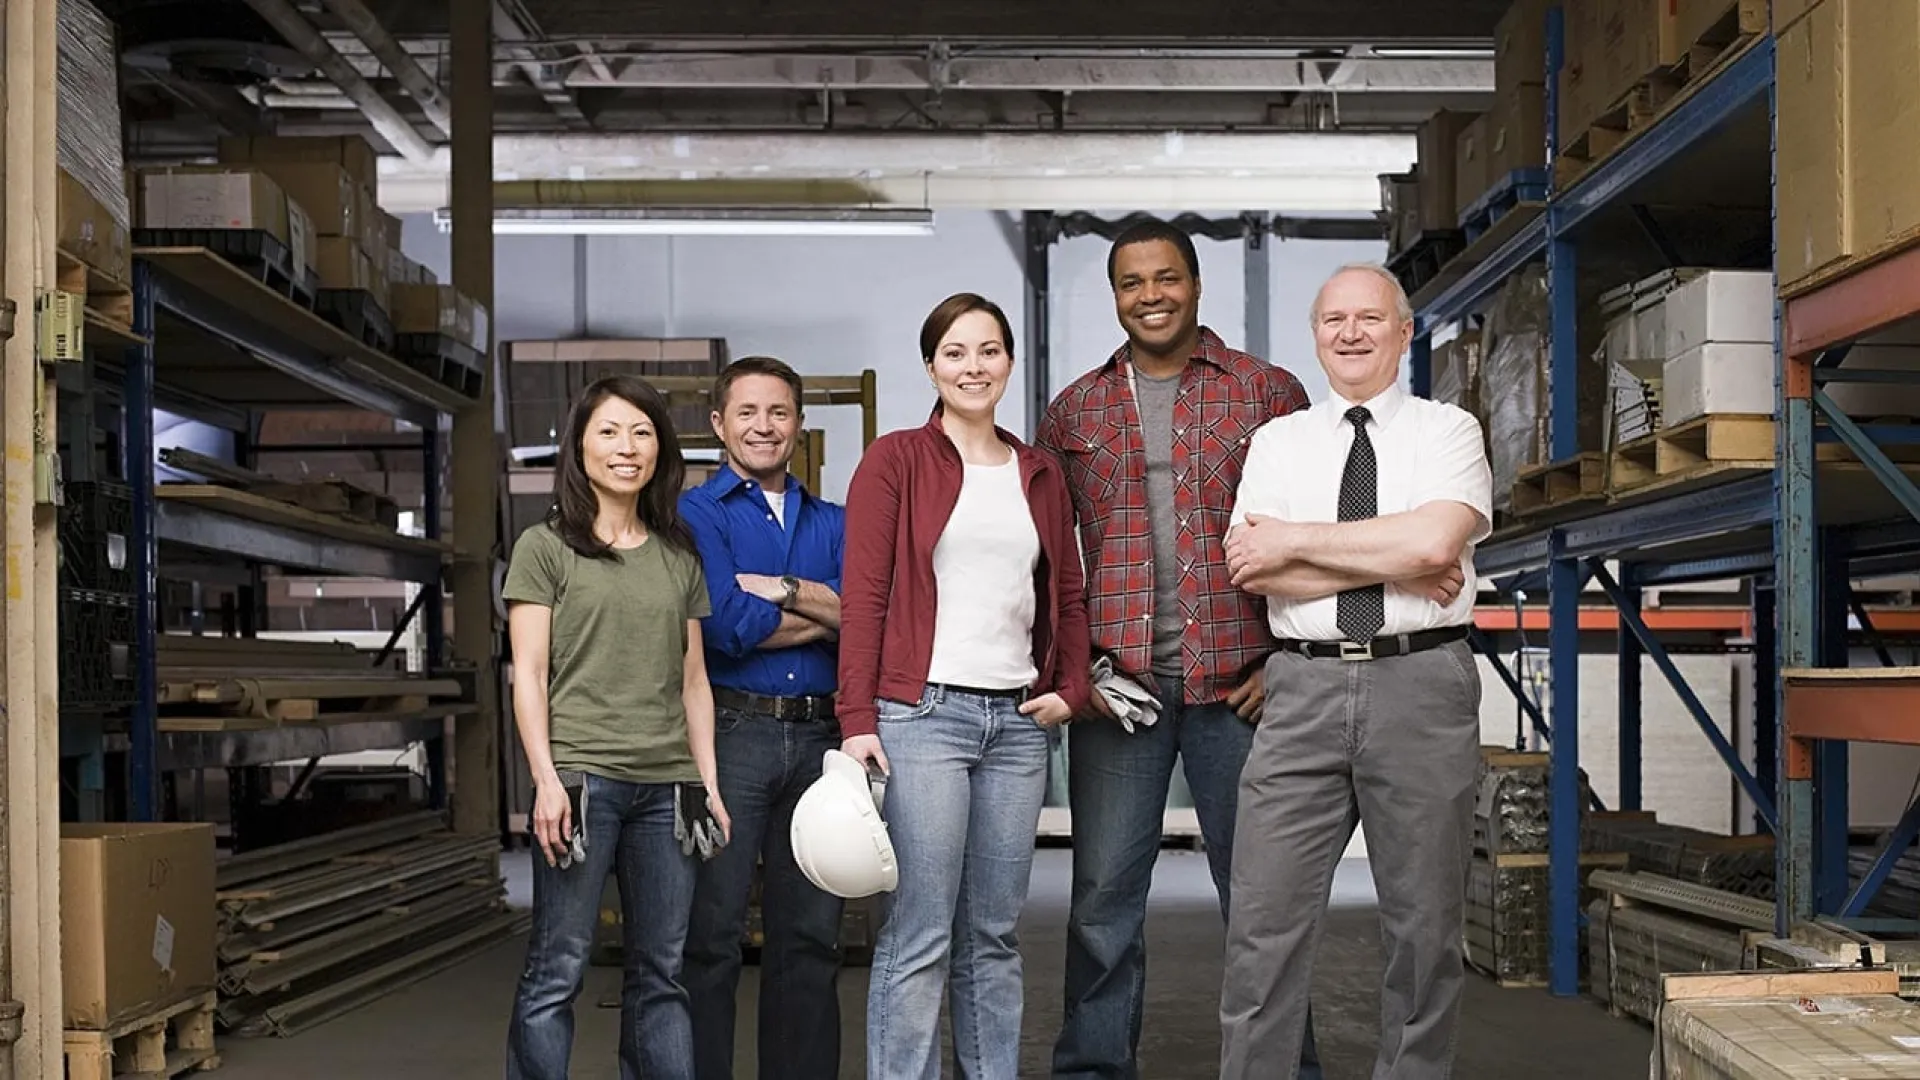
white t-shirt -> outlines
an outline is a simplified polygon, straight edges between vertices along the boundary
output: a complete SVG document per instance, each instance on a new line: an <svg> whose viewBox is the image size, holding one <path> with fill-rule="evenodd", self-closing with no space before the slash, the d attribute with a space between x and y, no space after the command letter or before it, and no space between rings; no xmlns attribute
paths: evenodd
<svg viewBox="0 0 1920 1080"><path fill-rule="evenodd" d="M767 503L775 523L785 529L784 509L786 498L786 493L784 489L778 491L763 488L762 493Z"/></svg>
<svg viewBox="0 0 1920 1080"><path fill-rule="evenodd" d="M1385 620L1380 636L1472 623L1476 596L1473 547L1490 533L1492 481L1479 423L1467 412L1449 404L1411 396L1396 384L1367 402L1349 402L1335 394L1308 409L1267 421L1251 439L1231 523L1239 526L1251 512L1300 523L1338 521L1339 489L1355 430L1344 414L1357 403L1371 410L1367 433L1375 451L1378 485L1377 512L1380 516L1410 511L1433 501L1452 500L1475 510L1480 520L1460 559L1466 584L1447 607L1389 582L1385 591ZM1271 631L1282 639L1337 641L1345 637L1336 626L1337 596L1303 601L1267 598Z"/></svg>
<svg viewBox="0 0 1920 1080"><path fill-rule="evenodd" d="M928 681L987 689L1017 689L1029 686L1038 676L1032 656L1032 635L1036 606L1034 578L1040 554L1039 536L1026 498L1017 457L998 467L967 464L959 498L932 555L937 587L936 622Z"/></svg>

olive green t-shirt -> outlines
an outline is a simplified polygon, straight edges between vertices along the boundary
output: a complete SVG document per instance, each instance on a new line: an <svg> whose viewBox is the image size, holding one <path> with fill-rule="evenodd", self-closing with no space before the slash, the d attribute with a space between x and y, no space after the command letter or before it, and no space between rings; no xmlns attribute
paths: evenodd
<svg viewBox="0 0 1920 1080"><path fill-rule="evenodd" d="M549 668L549 737L555 768L582 771L635 784L700 780L690 752L682 693L688 621L710 615L710 603L700 562L652 537L636 549L613 551L614 559L591 559L572 551L549 525L529 527L516 541L503 592L506 601L537 604L552 609Z"/></svg>

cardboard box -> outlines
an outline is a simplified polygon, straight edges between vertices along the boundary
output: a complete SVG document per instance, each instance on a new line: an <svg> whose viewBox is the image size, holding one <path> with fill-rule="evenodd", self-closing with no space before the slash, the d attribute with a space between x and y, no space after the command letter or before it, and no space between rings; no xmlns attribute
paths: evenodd
<svg viewBox="0 0 1920 1080"><path fill-rule="evenodd" d="M1419 239L1421 232L1419 183L1414 173L1400 174L1383 174L1379 176L1381 188L1381 216L1387 228L1387 241L1390 254L1398 254Z"/></svg>
<svg viewBox="0 0 1920 1080"><path fill-rule="evenodd" d="M180 166L140 170L139 227L154 229L254 230L266 232L283 243L292 244L287 195L268 174L248 166Z"/></svg>
<svg viewBox="0 0 1920 1080"><path fill-rule="evenodd" d="M1417 135L1419 188L1421 203L1421 229L1426 230L1449 230L1457 227L1460 202L1457 197L1458 170L1455 157L1461 133L1480 115L1448 110L1435 111L1421 126Z"/></svg>
<svg viewBox="0 0 1920 1080"><path fill-rule="evenodd" d="M1668 1000L1660 1007L1655 1060L1662 1062L1661 1080L1780 1080L1784 1078L1900 1078L1920 1076L1920 1007L1889 992L1884 994L1813 990L1803 994L1761 997L1756 989L1753 996Z"/></svg>
<svg viewBox="0 0 1920 1080"><path fill-rule="evenodd" d="M371 144L360 135L335 137L303 136L221 137L218 146L218 157L221 162L242 163L311 163L339 165L354 181L377 193L378 187L377 157Z"/></svg>
<svg viewBox="0 0 1920 1080"><path fill-rule="evenodd" d="M1503 94L1522 85L1531 84L1543 87L1546 79L1546 28L1549 9L1554 5L1554 0L1515 0L1495 26L1495 71L1496 91Z"/></svg>
<svg viewBox="0 0 1920 1080"><path fill-rule="evenodd" d="M331 290L373 291L372 262L356 241L346 237L326 236L318 240L315 268L318 274L320 288Z"/></svg>
<svg viewBox="0 0 1920 1080"><path fill-rule="evenodd" d="M373 212L377 225L377 233L381 244L395 252L401 251L403 247L403 222L398 216L387 212L379 207L376 201L373 207Z"/></svg>
<svg viewBox="0 0 1920 1080"><path fill-rule="evenodd" d="M405 285L392 288L391 317L396 333L438 334L453 338L472 347L484 349L485 345L475 345L477 306L450 286L427 286ZM477 326L485 327L483 318Z"/></svg>
<svg viewBox="0 0 1920 1080"><path fill-rule="evenodd" d="M1763 271L1714 270L1697 277L1668 293L1663 302L1664 358L1671 358L1705 344L1718 342L1761 343L1771 346L1773 339L1773 308L1775 300L1771 273Z"/></svg>
<svg viewBox="0 0 1920 1080"><path fill-rule="evenodd" d="M1566 7L1566 61L1572 86L1572 112L1563 114L1561 137L1566 140L1591 125L1592 120L1626 96L1638 82L1658 69L1678 62L1685 50L1679 42L1677 0L1590 0Z"/></svg>
<svg viewBox="0 0 1920 1080"><path fill-rule="evenodd" d="M1851 248L1856 253L1881 251L1920 231L1920 185L1914 182L1914 167L1920 156L1920 3L1873 0L1840 0L1855 9L1847 25L1845 119Z"/></svg>
<svg viewBox="0 0 1920 1080"><path fill-rule="evenodd" d="M1664 426L1671 427L1709 413L1773 414L1775 403L1773 349L1771 343L1727 343L1702 344L1665 362L1662 378L1662 418Z"/></svg>
<svg viewBox="0 0 1920 1080"><path fill-rule="evenodd" d="M1543 168L1546 160L1545 89L1542 84L1526 84L1499 93L1489 117L1486 135L1488 167L1485 187L1490 187L1512 171L1531 168Z"/></svg>
<svg viewBox="0 0 1920 1080"><path fill-rule="evenodd" d="M114 824L62 824L60 852L60 906L65 1027L99 1031L121 1021L215 987L215 844L210 824Z"/></svg>
<svg viewBox="0 0 1920 1080"><path fill-rule="evenodd" d="M1454 204L1452 215L1454 226L1458 225L1466 209L1486 193L1493 180L1490 138L1493 115L1489 113L1477 116L1459 133L1455 151Z"/></svg>
<svg viewBox="0 0 1920 1080"><path fill-rule="evenodd" d="M318 235L361 239L359 194L349 174L339 166L330 163L266 162L256 166L274 178L290 199L300 205L308 214Z"/></svg>
<svg viewBox="0 0 1920 1080"><path fill-rule="evenodd" d="M373 257L384 258L383 254L388 246L385 235L384 223L377 217L381 212L375 197L365 185L355 183L357 228L363 248Z"/></svg>
<svg viewBox="0 0 1920 1080"><path fill-rule="evenodd" d="M131 279L131 246L129 229L117 223L110 210L97 199L71 174L63 169L58 171L56 195L57 245L89 265L122 282Z"/></svg>
<svg viewBox="0 0 1920 1080"><path fill-rule="evenodd" d="M1788 287L1851 256L1854 250L1848 186L1847 149L1851 132L1847 107L1848 35L1849 0L1828 0L1778 38L1776 45L1777 167L1776 269L1780 287Z"/></svg>
<svg viewBox="0 0 1920 1080"><path fill-rule="evenodd" d="M1801 18L1817 7L1822 0L1772 0L1770 7L1770 15L1774 34L1776 38Z"/></svg>

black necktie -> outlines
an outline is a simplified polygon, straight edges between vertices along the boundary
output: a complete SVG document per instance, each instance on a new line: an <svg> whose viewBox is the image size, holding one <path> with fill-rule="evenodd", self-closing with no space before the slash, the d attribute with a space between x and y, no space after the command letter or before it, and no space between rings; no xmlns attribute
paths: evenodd
<svg viewBox="0 0 1920 1080"><path fill-rule="evenodd" d="M1354 426L1355 432L1342 479L1338 507L1338 521L1369 520L1377 515L1377 463L1367 430L1370 413L1363 405L1348 409L1344 418ZM1370 642L1384 624L1384 585L1375 584L1340 592L1337 597L1337 626L1346 639L1358 643Z"/></svg>

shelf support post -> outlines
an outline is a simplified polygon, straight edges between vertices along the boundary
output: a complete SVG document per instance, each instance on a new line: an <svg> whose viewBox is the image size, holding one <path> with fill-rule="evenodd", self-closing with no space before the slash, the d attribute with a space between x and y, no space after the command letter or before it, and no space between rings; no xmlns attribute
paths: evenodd
<svg viewBox="0 0 1920 1080"><path fill-rule="evenodd" d="M441 514L443 502L443 437L438 421L423 427L422 436L423 500L422 523L424 537L438 541L442 534ZM445 665L445 616L443 592L440 579L423 584L414 606L422 611L425 643L423 669L425 674L434 675ZM447 794L447 737L428 741L426 749L430 805L436 809L445 809Z"/></svg>
<svg viewBox="0 0 1920 1080"><path fill-rule="evenodd" d="M498 360L492 342L499 318L490 316L479 399L453 416L451 457L456 557L450 580L455 602L455 654L476 670L477 713L456 721L453 758L455 829L467 835L499 834L505 823L500 801L503 724L497 672L499 629L496 622L492 568L499 555L497 485L502 458L495 422ZM453 284L463 294L494 314L493 159L492 4L453 1L450 8L453 131L450 186Z"/></svg>
<svg viewBox="0 0 1920 1080"><path fill-rule="evenodd" d="M1271 323L1271 248L1277 237L1272 233L1272 217L1267 211L1247 211L1242 216L1247 226L1243 236L1244 288L1244 351L1262 358L1270 357L1272 348ZM1418 356L1419 344L1417 340L1414 345L1413 378L1418 385L1421 366ZM1417 394L1425 396L1424 392L1416 389Z"/></svg>
<svg viewBox="0 0 1920 1080"><path fill-rule="evenodd" d="M145 261L136 260L133 269L133 330L144 342L127 351L123 410L125 469L132 505L130 566L134 589L134 704L129 723L128 785L131 815L135 821L156 821L157 795L157 636L159 632L157 589L157 515L154 462L155 458L153 418L155 366L153 339L155 327L152 274Z"/></svg>
<svg viewBox="0 0 1920 1080"><path fill-rule="evenodd" d="M1550 537L1549 604L1549 671L1552 684L1550 764L1549 875L1550 907L1550 987L1554 996L1571 997L1579 993L1578 931L1581 917L1579 898L1580 783L1579 740L1579 647L1578 606L1581 572L1580 561L1566 556L1564 536L1556 529Z"/></svg>
<svg viewBox="0 0 1920 1080"><path fill-rule="evenodd" d="M1625 811L1639 811L1643 806L1643 724L1642 649L1639 638L1628 626L1623 615L1617 633L1618 689L1618 794L1620 808ZM1620 589L1621 611L1643 612L1643 590L1632 582L1633 565L1622 566L1623 584Z"/></svg>
<svg viewBox="0 0 1920 1080"><path fill-rule="evenodd" d="M1056 236L1052 211L1026 211L1023 215L1024 237L1025 341L1028 400L1027 426L1029 437L1036 431L1052 399L1050 312L1050 274L1052 245Z"/></svg>
<svg viewBox="0 0 1920 1080"><path fill-rule="evenodd" d="M1779 398L1775 477L1777 512L1775 517L1776 597L1779 624L1777 669L1813 667L1819 662L1821 629L1818 617L1819 539L1815 514L1813 354L1790 355L1780 350L1780 309L1775 305L1776 352L1780 357ZM1778 892L1776 932L1785 934L1794 923L1815 915L1815 771L1812 751L1806 742L1786 737L1784 729L1776 735L1783 833L1776 847ZM1778 683L1774 712L1784 727L1787 716Z"/></svg>

